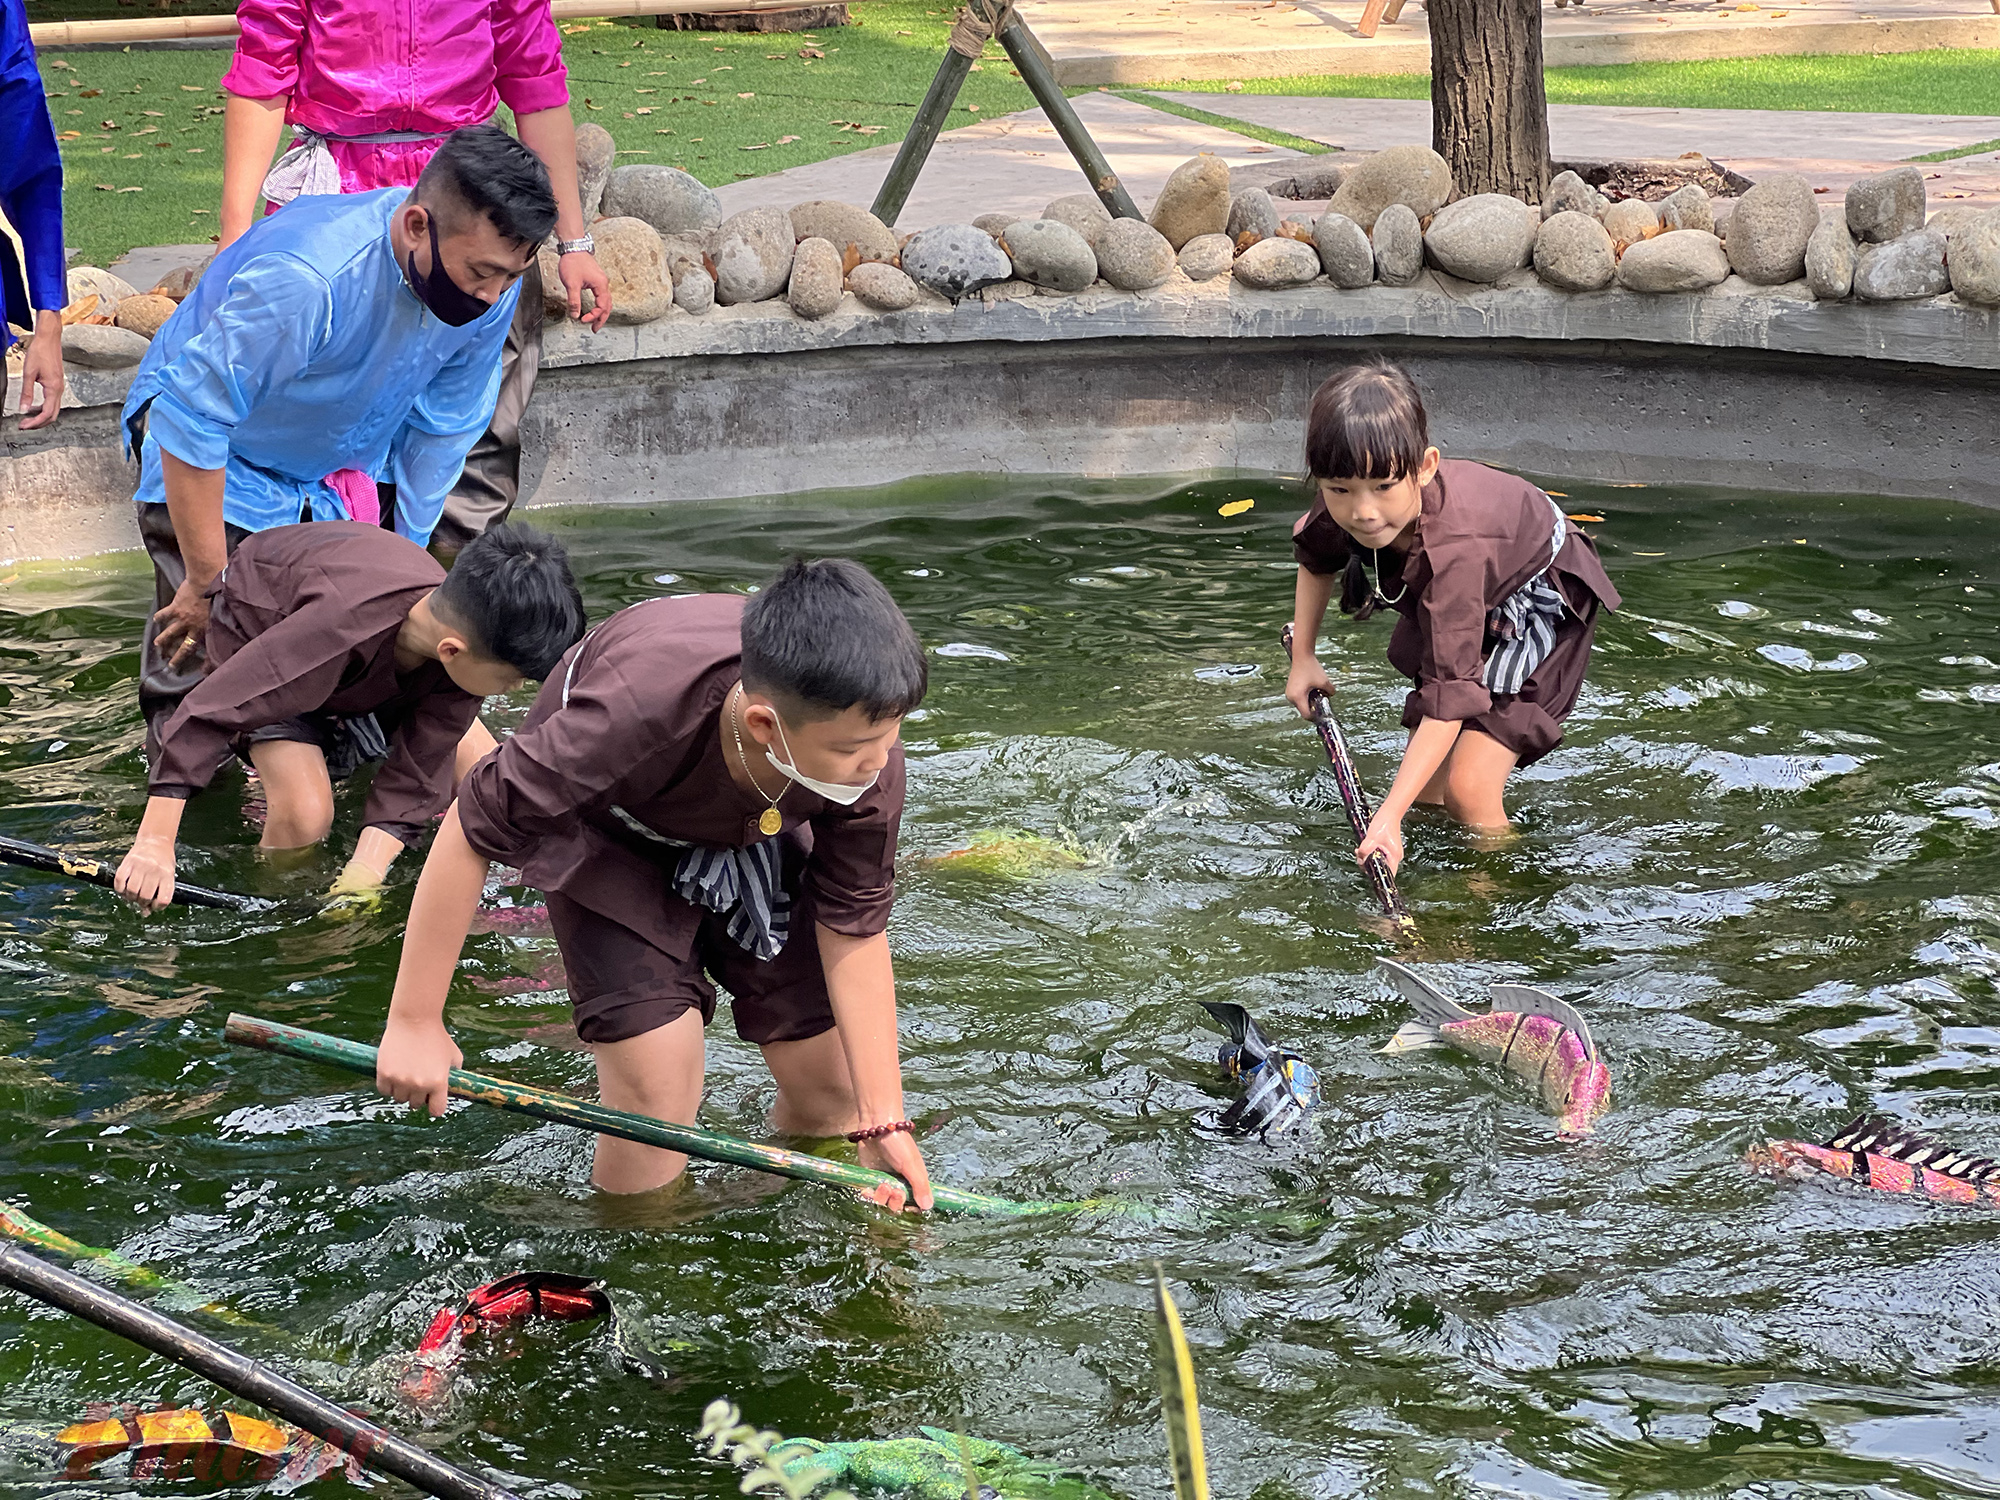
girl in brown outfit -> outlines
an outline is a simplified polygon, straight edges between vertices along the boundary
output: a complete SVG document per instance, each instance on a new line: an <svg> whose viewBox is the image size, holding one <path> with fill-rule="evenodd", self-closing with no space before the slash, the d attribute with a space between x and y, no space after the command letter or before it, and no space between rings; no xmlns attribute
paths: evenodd
<svg viewBox="0 0 2000 1500"><path fill-rule="evenodd" d="M1395 869L1403 855L1402 818L1414 802L1442 805L1457 821L1488 833L1508 828L1503 787L1514 768L1537 760L1558 745L1586 672L1598 609L1621 604L1590 541L1546 494L1523 480L1471 461L1443 459L1429 442L1427 416L1413 380L1397 366L1354 366L1321 385L1307 417L1307 458L1316 493L1311 507L1293 528L1298 574L1294 618L1295 653L1286 688L1288 700L1308 718L1310 694L1333 689L1312 648L1337 581L1343 612L1363 620L1384 606L1398 615L1387 653L1391 664L1414 681L1401 720L1411 734L1400 768L1356 853L1361 861L1381 852Z"/></svg>

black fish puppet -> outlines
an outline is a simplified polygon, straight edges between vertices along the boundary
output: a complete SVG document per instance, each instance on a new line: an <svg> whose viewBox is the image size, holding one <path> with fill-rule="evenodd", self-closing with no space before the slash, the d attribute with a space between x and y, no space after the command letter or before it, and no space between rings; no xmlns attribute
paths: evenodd
<svg viewBox="0 0 2000 1500"><path fill-rule="evenodd" d="M1218 1050L1218 1059L1227 1077L1243 1086L1243 1093L1226 1108L1219 1122L1225 1131L1258 1135L1266 1141L1298 1124L1320 1101L1319 1081L1315 1072L1299 1055L1266 1039L1243 1006L1234 1003L1201 1001L1203 1007L1231 1039Z"/></svg>

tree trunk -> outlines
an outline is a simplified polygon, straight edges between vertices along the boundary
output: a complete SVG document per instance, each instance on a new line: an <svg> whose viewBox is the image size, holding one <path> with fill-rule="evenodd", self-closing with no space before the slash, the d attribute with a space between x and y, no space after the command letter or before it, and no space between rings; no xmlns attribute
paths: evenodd
<svg viewBox="0 0 2000 1500"><path fill-rule="evenodd" d="M1449 165L1460 196L1496 191L1538 203L1547 188L1550 173L1546 98L1544 90L1540 0L1426 0L1432 59L1433 146Z"/></svg>

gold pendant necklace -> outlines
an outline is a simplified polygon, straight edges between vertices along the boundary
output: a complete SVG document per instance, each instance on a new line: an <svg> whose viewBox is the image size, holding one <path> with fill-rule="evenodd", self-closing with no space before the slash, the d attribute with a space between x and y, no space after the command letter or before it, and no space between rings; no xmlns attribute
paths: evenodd
<svg viewBox="0 0 2000 1500"><path fill-rule="evenodd" d="M758 818L758 827L763 836L774 836L783 830L783 819L777 805L791 785L788 780L776 798L769 797L762 789L750 765L742 741L737 710L742 690L740 683L730 699L730 724L740 763L757 794L771 803Z"/></svg>

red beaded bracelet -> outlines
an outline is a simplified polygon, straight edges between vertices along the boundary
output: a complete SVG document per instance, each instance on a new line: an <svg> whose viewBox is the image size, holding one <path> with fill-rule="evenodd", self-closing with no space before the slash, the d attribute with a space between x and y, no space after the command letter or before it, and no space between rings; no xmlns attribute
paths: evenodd
<svg viewBox="0 0 2000 1500"><path fill-rule="evenodd" d="M850 1133L845 1137L849 1142L860 1143L880 1139L899 1132L913 1132L914 1127L910 1121L906 1119L866 1128Z"/></svg>

